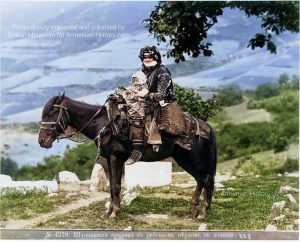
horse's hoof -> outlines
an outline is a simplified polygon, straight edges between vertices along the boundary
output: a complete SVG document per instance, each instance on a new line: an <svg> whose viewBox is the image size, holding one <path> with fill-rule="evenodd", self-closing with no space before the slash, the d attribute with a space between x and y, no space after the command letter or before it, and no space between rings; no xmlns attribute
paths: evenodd
<svg viewBox="0 0 300 242"><path fill-rule="evenodd" d="M117 216L116 212L112 212L110 216L108 217L114 219L114 218L118 217Z"/></svg>

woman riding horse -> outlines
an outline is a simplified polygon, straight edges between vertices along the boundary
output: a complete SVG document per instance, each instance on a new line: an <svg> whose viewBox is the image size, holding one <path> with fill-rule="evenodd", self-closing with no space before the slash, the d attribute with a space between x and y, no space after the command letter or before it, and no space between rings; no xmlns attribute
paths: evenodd
<svg viewBox="0 0 300 242"><path fill-rule="evenodd" d="M165 66L161 64L161 54L155 46L146 46L140 50L139 57L142 62L142 66L141 71L146 74L147 79L146 84L149 91L148 93L143 92L137 93L141 98L145 98L153 102L157 102L163 101L166 103L170 103L175 100L175 96L173 92L173 83L171 78L171 74ZM142 156L144 146L143 145L144 131L142 127L137 127L132 124L130 128L133 135L132 140L132 146L133 150L131 155L126 162L127 165L130 165L138 161Z"/></svg>

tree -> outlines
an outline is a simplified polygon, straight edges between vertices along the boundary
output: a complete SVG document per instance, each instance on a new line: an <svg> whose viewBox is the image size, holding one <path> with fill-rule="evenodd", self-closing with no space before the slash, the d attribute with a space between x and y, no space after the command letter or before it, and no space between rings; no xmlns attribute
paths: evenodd
<svg viewBox="0 0 300 242"><path fill-rule="evenodd" d="M207 121L208 118L213 116L222 109L221 102L221 101L217 96L213 96L213 97L205 101L196 93L192 89L188 89L175 84L174 89L176 96L177 101L183 110L183 111L188 112L194 116L201 119L205 121Z"/></svg>
<svg viewBox="0 0 300 242"><path fill-rule="evenodd" d="M16 178L17 170L18 172L18 167L17 163L9 158L7 158L1 157L1 167L0 165L1 170L1 174L9 175L10 176L14 179Z"/></svg>
<svg viewBox="0 0 300 242"><path fill-rule="evenodd" d="M289 80L289 76L285 73L283 74L282 74L279 76L278 83L280 87L284 87L287 86Z"/></svg>
<svg viewBox="0 0 300 242"><path fill-rule="evenodd" d="M262 48L266 46L271 53L276 53L276 46L272 39L272 33L278 35L284 31L299 32L299 2L285 1L182 1L160 1L150 15L150 18L144 20L149 31L160 42L168 42L172 48L167 52L167 57L173 57L177 63L185 60L184 54L188 54L189 56L196 57L200 55L210 56L214 53L210 50L211 43L206 42L208 30L218 22L218 17L222 16L224 8L239 9L244 12L248 17L255 16L261 20L261 27L266 31L263 33L257 33L253 38L249 40L249 45L253 49L257 47Z"/></svg>
<svg viewBox="0 0 300 242"><path fill-rule="evenodd" d="M219 91L218 94L218 95L221 100L223 105L226 106L230 106L242 103L243 101L243 92L240 88L239 86L235 85L228 85L230 86L226 86Z"/></svg>
<svg viewBox="0 0 300 242"><path fill-rule="evenodd" d="M279 95L279 91L276 85L275 85L271 83L266 83L258 86L257 87L256 92L255 90L255 95L257 99L261 99L268 98Z"/></svg>

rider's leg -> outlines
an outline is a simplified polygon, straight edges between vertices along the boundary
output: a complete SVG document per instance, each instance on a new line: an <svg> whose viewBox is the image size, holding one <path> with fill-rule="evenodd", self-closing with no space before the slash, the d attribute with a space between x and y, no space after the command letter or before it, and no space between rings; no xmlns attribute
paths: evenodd
<svg viewBox="0 0 300 242"><path fill-rule="evenodd" d="M136 127L132 125L130 127L130 138L132 142L132 146L133 150L131 156L127 159L126 164L126 165L130 165L138 161L142 156L143 146L144 132L144 128L142 127Z"/></svg>

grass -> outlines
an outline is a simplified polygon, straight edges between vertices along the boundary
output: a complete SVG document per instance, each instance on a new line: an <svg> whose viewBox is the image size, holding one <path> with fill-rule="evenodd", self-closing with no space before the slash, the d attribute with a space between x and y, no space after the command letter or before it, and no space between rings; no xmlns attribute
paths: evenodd
<svg viewBox="0 0 300 242"><path fill-rule="evenodd" d="M280 187L287 185L299 187L298 178L280 177L282 178L274 177L266 177L252 178L246 177L235 180L231 180L223 183L226 188L232 188L236 190L232 191L219 191L215 192L214 199L211 210L208 215L207 219L208 227L214 230L265 230L266 225L270 223L270 210L271 212L272 203L287 199L279 192ZM232 198L225 203L224 198ZM278 229L285 229L284 224Z"/></svg>
<svg viewBox="0 0 300 242"><path fill-rule="evenodd" d="M38 228L98 229L122 230L132 225L133 230L149 230L153 231L172 230L197 230L200 223L203 222L208 223L208 230L264 230L266 225L270 223L270 212L273 203L279 201L287 199L279 192L280 187L287 185L294 187L298 187L298 179L290 177L277 177L273 176L256 178L252 177L242 177L235 180L231 180L224 182L225 190L221 191L215 191L212 206L206 219L203 221L189 217L189 205L194 188L181 188L175 185L152 188L134 189L140 195L128 206L122 206L122 211L116 219L105 219L101 217L105 214L105 201L98 202L94 203L88 207L80 208L56 217L38 225ZM147 217L150 214L159 214L168 215L167 219L154 219ZM282 221L283 225L278 225L280 229L285 229L286 224ZM289 211L299 211L296 206ZM290 221L295 219L291 214ZM236 190L227 190L227 188L232 188ZM185 179L189 181L189 176ZM182 180L183 176L178 179Z"/></svg>
<svg viewBox="0 0 300 242"><path fill-rule="evenodd" d="M254 110L247 109L247 104L248 103L244 102L243 103L233 106L224 108L224 112L225 111L230 122L234 124L238 124L256 122L271 122L272 118L271 113L270 113L263 109L252 109Z"/></svg>
<svg viewBox="0 0 300 242"><path fill-rule="evenodd" d="M253 154L225 161L218 164L217 167L218 172L223 173L248 174L254 175L257 174L268 174L271 172L274 174L294 171L295 170L299 170L297 166L299 157L298 151L299 151L299 144L290 145L289 150L275 154L274 154L273 150L266 151Z"/></svg>
<svg viewBox="0 0 300 242"><path fill-rule="evenodd" d="M30 191L25 194L22 192L12 189L7 189L4 195L1 195L0 204L0 210L1 220L5 221L9 219L28 219L40 214L49 212L53 209L55 204L53 199L48 197L47 192L39 191L36 190Z"/></svg>

